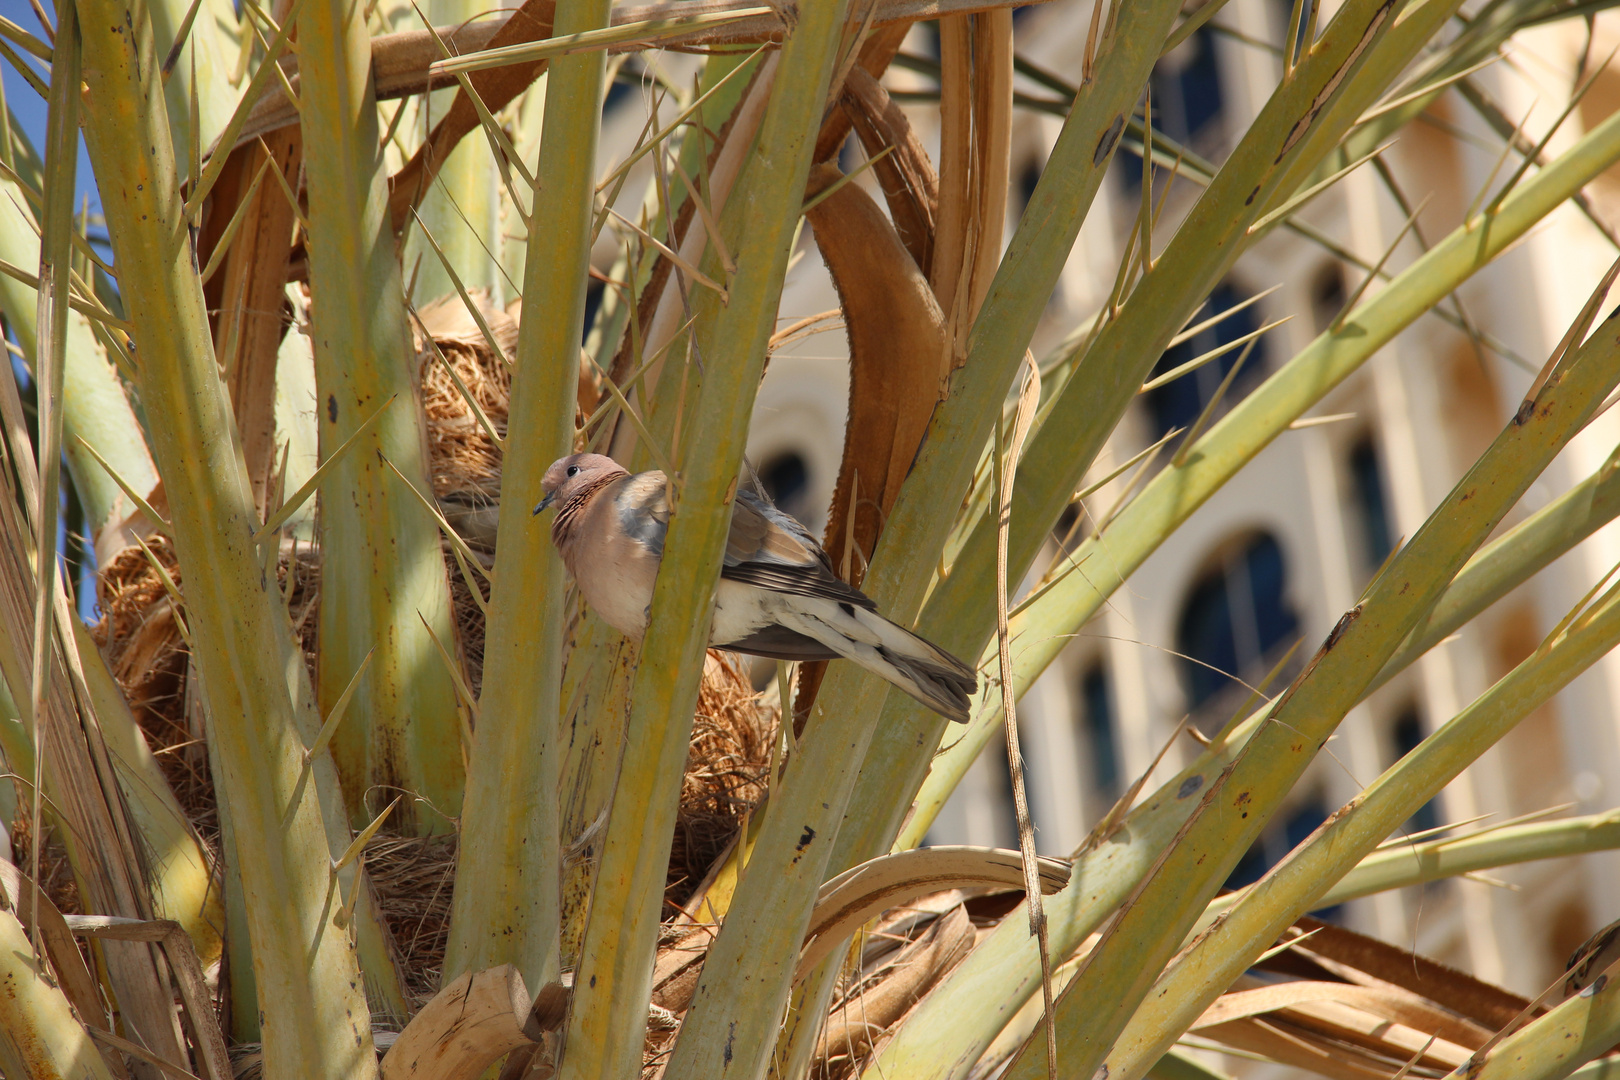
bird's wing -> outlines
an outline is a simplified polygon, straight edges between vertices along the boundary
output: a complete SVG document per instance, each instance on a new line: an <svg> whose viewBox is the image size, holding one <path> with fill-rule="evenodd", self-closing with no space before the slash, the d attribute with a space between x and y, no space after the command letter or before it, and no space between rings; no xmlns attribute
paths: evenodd
<svg viewBox="0 0 1620 1080"><path fill-rule="evenodd" d="M668 492L664 474L659 471L649 471L633 475L625 479L614 494L614 506L623 532L658 558L662 556L670 515Z"/></svg>
<svg viewBox="0 0 1620 1080"><path fill-rule="evenodd" d="M875 602L837 577L824 551L799 522L747 489L737 491L721 577L777 592L825 598L875 611Z"/></svg>

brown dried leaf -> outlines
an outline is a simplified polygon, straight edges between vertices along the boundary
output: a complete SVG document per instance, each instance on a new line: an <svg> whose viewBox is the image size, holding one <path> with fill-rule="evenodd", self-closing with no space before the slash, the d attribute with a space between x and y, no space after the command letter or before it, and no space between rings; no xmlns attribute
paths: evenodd
<svg viewBox="0 0 1620 1080"><path fill-rule="evenodd" d="M1334 925L1303 917L1295 927L1312 933L1309 941L1293 950L1309 958L1334 962L1333 975L1349 978L1352 971L1404 989L1429 1000L1492 1031L1512 1022L1529 1003L1524 999L1430 959Z"/></svg>
<svg viewBox="0 0 1620 1080"><path fill-rule="evenodd" d="M892 959L862 979L860 985L835 1007L827 1021L816 1052L812 1076L830 1079L845 1076L866 1056L876 1038L902 1016L971 950L976 936L966 909L959 905L931 923L927 931L892 955Z"/></svg>
<svg viewBox="0 0 1620 1080"><path fill-rule="evenodd" d="M858 69L874 80L881 77L892 62L912 24L909 20L881 27L871 32L863 44L850 76ZM851 129L851 118L840 110L833 110L826 117L818 134L813 161L819 163L832 159L842 147ZM849 76L846 76L845 91L849 88Z"/></svg>
<svg viewBox="0 0 1620 1080"><path fill-rule="evenodd" d="M226 376L257 510L264 513L275 452L275 384L278 353L287 324L284 293L290 259L295 213L280 185L270 178L259 185L221 268L205 287L214 321L215 354ZM199 242L199 256L204 262L264 159L264 150L256 143L235 148L211 194L208 217ZM297 187L301 161L301 131L294 126L273 132L263 140L273 159L271 168L280 170L290 186Z"/></svg>
<svg viewBox="0 0 1620 1080"><path fill-rule="evenodd" d="M1010 10L941 18L941 141L935 245L929 275L940 306L950 321L952 349L943 355L943 377L965 360L967 335L1000 260L1009 176L1012 92L1012 27Z"/></svg>
<svg viewBox="0 0 1620 1080"><path fill-rule="evenodd" d="M850 118L882 189L897 232L918 267L926 277L931 262L938 200L938 181L933 166L903 111L893 103L879 81L859 65L851 71L846 81L842 112ZM886 148L892 152L879 158Z"/></svg>

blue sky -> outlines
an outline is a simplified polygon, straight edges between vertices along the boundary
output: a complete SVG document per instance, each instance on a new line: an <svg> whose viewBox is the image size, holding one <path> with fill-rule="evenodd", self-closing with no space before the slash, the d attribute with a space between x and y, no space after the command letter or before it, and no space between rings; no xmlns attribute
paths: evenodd
<svg viewBox="0 0 1620 1080"><path fill-rule="evenodd" d="M37 150L44 145L47 117L47 104L6 60L0 58L0 77L3 81L6 102L17 125ZM92 213L99 212L100 206L82 137L75 180L80 202L88 193ZM41 36L37 17L26 0L0 0L0 14L28 30ZM86 620L95 618L95 594L92 580L84 577L76 585L79 612ZM65 535L59 534L59 545L65 546ZM48 10L54 8L54 4L47 1L44 5ZM46 76L42 69L36 67L36 73Z"/></svg>
<svg viewBox="0 0 1620 1080"><path fill-rule="evenodd" d="M37 150L43 146L45 136L47 107L45 102L6 60L0 58L0 77L3 81L6 101L18 125ZM38 20L27 0L0 0L0 14L37 36L43 36ZM82 138L75 185L79 195L78 203L88 193L92 212L99 211L100 205ZM48 10L54 10L54 1L46 0L41 4ZM44 78L49 78L41 67L34 70ZM24 63L33 59L25 57Z"/></svg>

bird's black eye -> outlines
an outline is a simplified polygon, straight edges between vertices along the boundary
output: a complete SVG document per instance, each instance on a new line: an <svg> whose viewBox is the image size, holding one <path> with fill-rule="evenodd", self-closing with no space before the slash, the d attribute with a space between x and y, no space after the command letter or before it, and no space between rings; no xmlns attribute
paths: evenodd
<svg viewBox="0 0 1620 1080"><path fill-rule="evenodd" d="M569 466L566 471L566 476L571 477L576 476L580 471L580 467L576 465L572 466Z"/></svg>

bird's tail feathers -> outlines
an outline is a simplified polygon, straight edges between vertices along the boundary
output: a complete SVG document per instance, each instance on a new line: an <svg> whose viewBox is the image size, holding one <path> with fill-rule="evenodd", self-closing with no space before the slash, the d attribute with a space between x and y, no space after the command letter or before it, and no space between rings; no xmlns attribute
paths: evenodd
<svg viewBox="0 0 1620 1080"><path fill-rule="evenodd" d="M793 629L873 672L925 705L956 723L966 723L969 718L969 698L978 685L974 669L926 640L870 610L822 598L795 596L791 608L778 616Z"/></svg>

